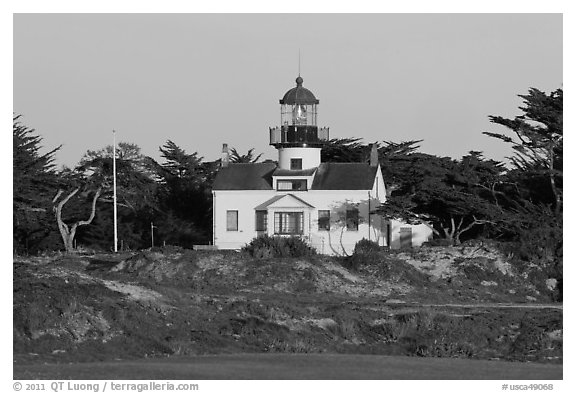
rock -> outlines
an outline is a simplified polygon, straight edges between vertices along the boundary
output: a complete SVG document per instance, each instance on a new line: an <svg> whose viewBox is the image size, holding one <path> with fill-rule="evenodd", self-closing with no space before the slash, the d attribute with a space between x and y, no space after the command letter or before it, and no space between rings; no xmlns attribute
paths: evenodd
<svg viewBox="0 0 576 393"><path fill-rule="evenodd" d="M398 299L388 299L384 302L390 304L405 304L406 302L406 301Z"/></svg>
<svg viewBox="0 0 576 393"><path fill-rule="evenodd" d="M552 340L561 341L563 338L563 331L562 329L558 329L547 333L548 337Z"/></svg>
<svg viewBox="0 0 576 393"><path fill-rule="evenodd" d="M551 291L553 291L557 286L557 280L554 278L550 278L545 281L546 283L547 288Z"/></svg>
<svg viewBox="0 0 576 393"><path fill-rule="evenodd" d="M333 319L329 318L323 318L321 319L317 319L311 320L312 323L321 328L325 330L328 330L337 326L337 324Z"/></svg>

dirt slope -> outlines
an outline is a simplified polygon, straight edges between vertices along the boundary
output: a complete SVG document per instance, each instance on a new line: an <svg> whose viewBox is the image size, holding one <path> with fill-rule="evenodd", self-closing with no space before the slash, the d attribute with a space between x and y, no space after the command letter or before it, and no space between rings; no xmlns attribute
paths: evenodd
<svg viewBox="0 0 576 393"><path fill-rule="evenodd" d="M126 359L185 355L258 352L321 353L371 353L375 354L557 362L562 360L562 311L557 309L493 308L488 303L523 303L546 302L549 296L516 274L503 256L492 250L441 249L436 248L410 253L381 254L377 262L346 269L347 261L325 257L258 260L233 252L206 252L172 249L113 255L57 256L41 258L15 258L14 263L14 360L16 364ZM447 303L452 306L433 306Z"/></svg>

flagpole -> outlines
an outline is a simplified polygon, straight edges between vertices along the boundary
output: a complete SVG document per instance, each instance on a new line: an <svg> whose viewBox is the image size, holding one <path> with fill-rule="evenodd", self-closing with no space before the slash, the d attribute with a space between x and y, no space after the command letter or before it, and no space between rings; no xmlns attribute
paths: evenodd
<svg viewBox="0 0 576 393"><path fill-rule="evenodd" d="M117 234L117 207L116 184L116 132L117 131L113 130L113 205L114 227L114 250L115 254L118 251L117 246L118 241Z"/></svg>

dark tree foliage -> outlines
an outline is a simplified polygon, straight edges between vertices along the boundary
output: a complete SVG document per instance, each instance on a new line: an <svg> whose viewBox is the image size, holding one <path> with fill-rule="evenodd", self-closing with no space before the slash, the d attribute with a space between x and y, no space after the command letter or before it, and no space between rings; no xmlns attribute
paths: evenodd
<svg viewBox="0 0 576 393"><path fill-rule="evenodd" d="M421 139L414 141L408 141L397 143L389 141L384 141L382 146L378 148L379 161L381 165L382 171L387 188L391 191L402 186L406 182L412 181L406 174L414 164L420 157L417 153Z"/></svg>
<svg viewBox="0 0 576 393"><path fill-rule="evenodd" d="M245 154L241 154L234 148L233 147L230 151L230 162L235 163L257 163L262 155L262 153L256 156L255 156L254 152L254 148L249 149L247 153Z"/></svg>
<svg viewBox="0 0 576 393"><path fill-rule="evenodd" d="M136 144L121 142L116 149L116 173L118 232L119 247L126 249L136 249L150 246L150 219L159 208L156 192L158 186L155 180L156 176L150 164L150 158L140 154L140 148ZM101 188L97 213L91 225L81 228L78 233L78 244L85 244L97 249L108 250L113 248L113 146L108 146L97 151L89 150L82 158L75 171L85 178L85 187L95 189Z"/></svg>
<svg viewBox="0 0 576 393"><path fill-rule="evenodd" d="M154 162L153 165L160 181L160 186L158 192L160 214L157 219L158 239L167 243L191 248L193 244L206 244L211 239L212 223L212 202L211 185L218 167L216 163L202 162L203 158L194 153L189 154L170 140L159 149L165 161L161 164Z"/></svg>
<svg viewBox="0 0 576 393"><path fill-rule="evenodd" d="M203 157L198 157L196 152L189 154L183 149L178 146L172 141L168 140L165 145L159 148L161 155L165 161L161 166L157 167L164 181L175 179L187 179L191 181L201 182L200 168Z"/></svg>
<svg viewBox="0 0 576 393"><path fill-rule="evenodd" d="M527 95L519 95L524 101L524 106L519 108L525 113L512 119L495 116L489 116L491 122L504 126L512 132L512 136L500 133L484 132L484 134L501 140L512 145L516 155L509 157L516 170L510 175L516 175L515 178L528 193L527 197L534 203L552 204L555 212L560 213L562 209L563 133L563 89L558 89L548 95L540 90L531 88Z"/></svg>
<svg viewBox="0 0 576 393"><path fill-rule="evenodd" d="M150 158L140 154L140 147L132 143L120 142L116 149L116 179L118 206L134 211L145 208L150 208L154 209L156 205L155 194L156 189L155 174L150 164ZM95 186L103 186L101 201L105 203L112 203L113 193L113 146L108 146L98 151L88 151L81 159L76 171L84 176Z"/></svg>
<svg viewBox="0 0 576 393"><path fill-rule="evenodd" d="M437 236L446 238L455 244L459 244L464 233L468 236L478 234L479 227L489 224L495 224L501 211L491 199L492 195L489 191L490 183L503 169L502 163L486 160L477 152L472 152L460 161L418 153L409 153L410 159L403 160L405 178L396 189L391 191L387 201L380 209L380 214L389 219L399 219L412 223L428 223Z"/></svg>
<svg viewBox="0 0 576 393"><path fill-rule="evenodd" d="M60 146L44 154L39 153L42 139L39 135L35 135L35 130L29 128L22 124L19 120L21 116L13 116L13 180L14 202L21 206L34 206L35 202L39 200L39 194L43 194L48 191L52 191L56 183L56 179L54 167L54 153L59 150Z"/></svg>
<svg viewBox="0 0 576 393"><path fill-rule="evenodd" d="M20 253L36 252L41 246L42 241L50 237L53 226L50 202L56 189L58 181L57 175L54 169L54 156L60 146L44 154L40 153L42 138L36 134L35 130L27 127L20 122L20 115L13 116L13 241L14 251Z"/></svg>
<svg viewBox="0 0 576 393"><path fill-rule="evenodd" d="M322 162L364 162L368 160L370 152L370 146L360 142L361 138L341 138L339 139L332 139L326 142L323 147L321 153L321 158Z"/></svg>

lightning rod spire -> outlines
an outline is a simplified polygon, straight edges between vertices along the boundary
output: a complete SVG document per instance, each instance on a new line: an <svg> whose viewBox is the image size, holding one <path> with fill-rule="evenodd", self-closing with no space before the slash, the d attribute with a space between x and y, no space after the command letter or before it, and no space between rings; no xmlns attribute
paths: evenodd
<svg viewBox="0 0 576 393"><path fill-rule="evenodd" d="M301 62L301 57L300 48L299 50L299 54L298 69L298 75L300 78Z"/></svg>

